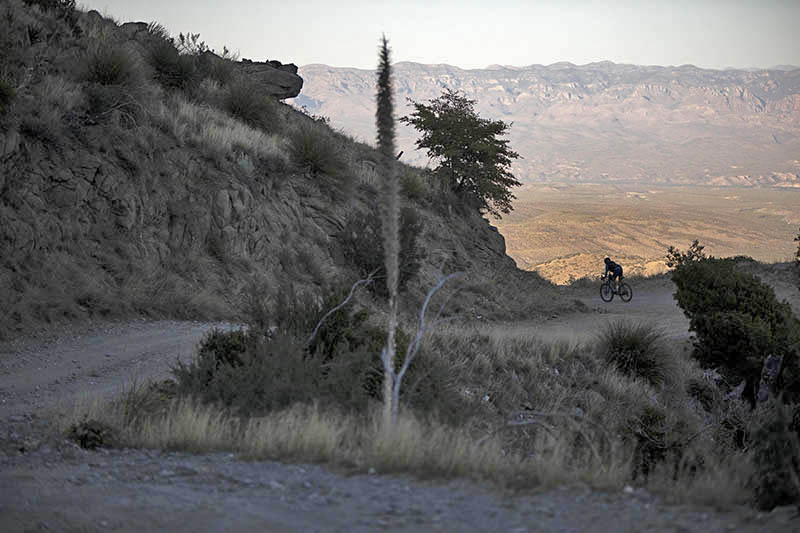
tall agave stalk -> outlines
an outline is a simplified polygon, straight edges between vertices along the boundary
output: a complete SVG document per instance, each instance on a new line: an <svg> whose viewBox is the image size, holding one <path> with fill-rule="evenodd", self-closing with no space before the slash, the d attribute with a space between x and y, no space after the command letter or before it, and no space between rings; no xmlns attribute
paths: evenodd
<svg viewBox="0 0 800 533"><path fill-rule="evenodd" d="M395 372L396 340L398 297L399 259L399 188L395 162L395 128L393 112L390 54L387 38L383 36L381 42L380 57L378 70L377 107L376 119L378 134L377 141L380 157L379 170L383 185L382 204L380 211L384 245L384 258L386 270L386 280L389 298L388 328L387 341L381 355L384 368L384 407L383 416L384 428L394 421L397 411L393 391Z"/></svg>

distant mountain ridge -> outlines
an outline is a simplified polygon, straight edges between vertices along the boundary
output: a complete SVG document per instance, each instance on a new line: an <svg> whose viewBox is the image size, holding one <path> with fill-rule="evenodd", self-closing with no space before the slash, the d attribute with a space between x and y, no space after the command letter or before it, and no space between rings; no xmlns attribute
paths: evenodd
<svg viewBox="0 0 800 533"><path fill-rule="evenodd" d="M484 69L463 69L453 66L401 62L393 65L398 116L409 112L407 97L420 102L438 96L445 87L460 90L476 101L480 115L512 122L510 137L512 147L522 155L515 169L522 182L604 182L613 181L664 184L690 184L800 187L800 69L784 70L784 66L766 70L711 70L688 65L673 67L629 65L604 61L580 66L565 62L517 67L494 65ZM308 65L298 70L306 84L294 103L314 114L329 116L333 124L369 143L374 138L374 70ZM425 155L414 150L415 130L401 125L397 136L406 161L425 165Z"/></svg>

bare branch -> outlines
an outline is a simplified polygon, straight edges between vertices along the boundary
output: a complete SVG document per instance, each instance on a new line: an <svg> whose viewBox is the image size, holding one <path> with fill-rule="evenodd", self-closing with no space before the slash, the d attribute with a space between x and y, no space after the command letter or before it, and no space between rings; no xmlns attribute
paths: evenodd
<svg viewBox="0 0 800 533"><path fill-rule="evenodd" d="M434 286L430 289L420 310L419 321L417 331L414 339L408 346L403 363L399 372L393 372L392 403L393 410L391 418L396 419L399 407L399 394L403 378L411 363L417 354L422 339L426 331L427 326L425 321L427 309L433 297L445 284L449 280L464 275L460 271L447 276L441 277ZM385 361L384 366L388 368Z"/></svg>
<svg viewBox="0 0 800 533"><path fill-rule="evenodd" d="M306 343L307 346L311 344L315 338L324 321L331 315L348 304L354 295L356 290L359 286L371 284L374 280L374 275L377 271L377 269L371 272L367 278L358 280L352 285L349 293L345 300L327 312L319 321Z"/></svg>
<svg viewBox="0 0 800 533"><path fill-rule="evenodd" d="M434 287L430 289L422 306L420 311L418 327L414 340L409 344L403 364L397 378L401 379L410 365L417 353L422 339L426 330L425 316L431 300L436 293L451 279L458 277L463 276L463 272L456 272L444 277L440 278Z"/></svg>

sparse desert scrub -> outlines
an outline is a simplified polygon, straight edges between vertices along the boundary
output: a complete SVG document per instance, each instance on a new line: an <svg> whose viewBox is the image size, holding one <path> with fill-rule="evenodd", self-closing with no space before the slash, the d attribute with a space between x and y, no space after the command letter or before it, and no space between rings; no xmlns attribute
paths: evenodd
<svg viewBox="0 0 800 533"><path fill-rule="evenodd" d="M251 459L282 459L296 461L318 461L364 470L375 468L379 473L407 472L420 477L469 477L520 489L578 481L597 487L619 487L632 483L644 485L678 502L699 501L722 506L746 502L752 497L753 455L732 442L733 436L721 429L729 417L715 404L709 411L685 393L683 376L695 376L695 366L676 373L680 377L663 383L658 390L645 380L620 373L591 345L541 343L531 331L494 328L468 328L452 326L437 330L426 343L426 353L434 354L453 381L452 388L463 400L457 416L447 421L433 409L426 414L419 404L405 402L396 425L382 426L376 402L369 402L364 409L353 411L338 397L326 395L324 382L294 389L283 402L248 416L240 409L227 409L218 401L198 395L205 389L176 387L170 404L162 399L149 403L129 394L123 403L136 406L133 417L130 409L93 407L86 416L74 415L70 420L95 419L116 428L124 444L194 451L229 450ZM209 363L196 376L239 368L255 373L248 365L248 333L215 333L204 344ZM313 318L286 317L291 324L310 323ZM296 402L301 391L309 390L307 401ZM285 381L288 375L278 370L275 379ZM266 373L260 373L255 381L273 379ZM282 349L283 357L292 361L291 350ZM364 353L375 363L372 348ZM441 403L434 396L426 402Z"/></svg>

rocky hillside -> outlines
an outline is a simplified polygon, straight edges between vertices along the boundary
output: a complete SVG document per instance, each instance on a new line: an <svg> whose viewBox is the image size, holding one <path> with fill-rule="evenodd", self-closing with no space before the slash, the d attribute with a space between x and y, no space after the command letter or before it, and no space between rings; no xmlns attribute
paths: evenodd
<svg viewBox="0 0 800 533"><path fill-rule="evenodd" d="M56 321L136 315L192 317L242 317L245 311L283 291L307 292L317 296L332 286L352 283L362 266L353 257L353 242L369 245L367 229L352 220L367 220L377 201L375 152L279 101L298 92L302 84L293 67L274 62L236 61L208 50L196 36L171 40L157 24L119 24L92 12L71 11L65 2L4 0L0 4L4 27L0 43L0 338ZM409 285L407 303L413 307L441 269L468 272L451 311L466 316L534 312L519 286L548 288L537 275L519 272L505 253L504 238L479 215L425 182L425 178L406 168L404 181L413 185L404 204L415 213L421 266Z"/></svg>
<svg viewBox="0 0 800 533"><path fill-rule="evenodd" d="M640 66L602 62L579 66L567 63L521 67L493 66L484 69L464 70L450 65L396 64L398 99L410 98L420 102L438 96L444 87L461 90L477 102L477 108L483 116L511 121L511 144L524 158L517 163L518 176L526 182L559 181L577 182L622 181L658 184L689 184L800 187L800 70L707 70L688 65L676 67ZM330 117L334 125L371 142L372 71L309 64L299 69L306 83L302 94L293 101L313 113ZM425 164L424 155L413 151L415 132L405 125L399 132L406 160Z"/></svg>

